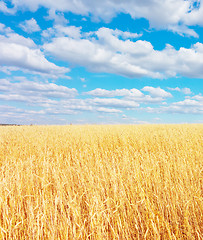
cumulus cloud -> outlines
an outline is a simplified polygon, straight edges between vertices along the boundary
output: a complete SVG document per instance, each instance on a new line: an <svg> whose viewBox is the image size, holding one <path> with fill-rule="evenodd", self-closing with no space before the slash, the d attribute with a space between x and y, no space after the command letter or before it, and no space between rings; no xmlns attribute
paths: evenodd
<svg viewBox="0 0 203 240"><path fill-rule="evenodd" d="M190 8L187 14L183 16L183 19L184 23L190 26L194 25L198 25L203 26L203 21L202 17L203 11L203 5L201 1L202 0L191 0L190 3Z"/></svg>
<svg viewBox="0 0 203 240"><path fill-rule="evenodd" d="M22 29L24 31L28 33L30 33L37 32L41 30L39 25L37 23L35 19L33 18L29 19L31 20L26 20L19 25Z"/></svg>
<svg viewBox="0 0 203 240"><path fill-rule="evenodd" d="M133 18L144 18L149 20L150 26L154 28L171 30L180 33L197 37L197 34L186 26L203 25L202 15L203 11L203 7L200 1L188 0L142 0L144 1L136 0L125 1L109 0L98 1L90 0L80 0L76 1L66 0L67 1L61 0L56 1L52 0L46 0L42 1L38 0L12 0L13 8L8 8L5 1L0 1L0 11L11 14L18 10L25 9L34 12L41 6L49 9L49 19L55 19L56 22L63 24L66 20L63 14L65 12L71 12L85 16L91 15L94 20L103 20L107 22L120 13L124 13L128 14Z"/></svg>
<svg viewBox="0 0 203 240"><path fill-rule="evenodd" d="M61 119L62 118L54 115L54 113L51 117L47 117L47 113L45 111L41 110L29 110L22 108L18 108L7 105L0 105L1 124L47 124L66 124L67 122L67 120Z"/></svg>
<svg viewBox="0 0 203 240"><path fill-rule="evenodd" d="M64 16L63 12L56 11L55 9L51 8L50 7L48 14L49 15L44 18L47 20L54 20L55 24L60 25L64 25L68 23L68 21Z"/></svg>
<svg viewBox="0 0 203 240"><path fill-rule="evenodd" d="M106 49L101 45L86 39L82 39L78 40L66 37L62 37L60 38L56 38L50 43L44 45L44 49L49 53L53 55L57 58L74 64L87 67L90 71L97 72L103 72L114 73L130 77L147 75L147 71L143 69L138 66L134 66L127 61L123 55L114 53L110 50Z"/></svg>
<svg viewBox="0 0 203 240"><path fill-rule="evenodd" d="M91 91L85 93L85 94L93 96L102 97L142 97L144 94L140 91L136 89L129 89L131 90L125 89L108 90L104 89L99 88L95 89Z"/></svg>
<svg viewBox="0 0 203 240"><path fill-rule="evenodd" d="M111 38L111 44L114 40L115 41L119 44L121 44L121 42L117 41L117 38L121 37L123 39L134 39L138 38L142 36L142 34L133 33L126 31L122 31L118 29L115 29L115 30L103 27L101 28L96 32L91 32L89 33L93 35L95 34L100 38L106 40L110 38ZM112 45L113 47L113 44Z"/></svg>
<svg viewBox="0 0 203 240"><path fill-rule="evenodd" d="M203 103L203 97L200 93L199 95L196 95L192 97L189 98L194 99Z"/></svg>
<svg viewBox="0 0 203 240"><path fill-rule="evenodd" d="M180 101L172 104L174 105L172 106L184 106L191 107L198 106L202 106L201 102L194 100L190 99L185 99L184 101Z"/></svg>
<svg viewBox="0 0 203 240"><path fill-rule="evenodd" d="M10 44L15 44L17 45L26 47L36 49L37 47L33 40L29 38L26 38L22 36L11 31L12 32L9 32L5 35L0 35L0 41L1 43Z"/></svg>
<svg viewBox="0 0 203 240"><path fill-rule="evenodd" d="M48 75L54 77L61 76L70 71L68 69L64 67L59 67L55 65L55 64L48 61L43 54L39 49L31 49L25 46L19 45L15 43L10 43L0 42L0 49L1 53L0 58L0 65L7 66L14 66L21 70L26 70L37 74L41 74Z"/></svg>
<svg viewBox="0 0 203 240"><path fill-rule="evenodd" d="M1 100L12 101L21 101L27 103L27 102L35 104L38 103L38 104L43 103L51 103L49 104L57 103L56 99L60 98L64 99L73 98L78 94L77 90L74 88L68 88L64 86L57 85L53 83L48 83L32 81L24 80L12 82L7 79L1 79L0 82L1 82L0 91L4 94L0 94L0 98Z"/></svg>
<svg viewBox="0 0 203 240"><path fill-rule="evenodd" d="M6 28L1 25L0 28L0 32L2 28L7 30L4 35L0 35L0 67L8 68L8 71L13 68L16 70L20 70L34 73L43 75L57 78L66 74L70 70L64 67L60 67L49 61L45 58L44 54L41 50L37 48L36 44L30 38L26 38L20 35L15 33L10 29Z"/></svg>
<svg viewBox="0 0 203 240"><path fill-rule="evenodd" d="M172 97L171 93L167 92L159 87L155 88L156 87L145 86L142 90L142 91L146 91L149 92L152 97L161 97L163 98Z"/></svg>
<svg viewBox="0 0 203 240"><path fill-rule="evenodd" d="M53 28L49 28L45 30L42 32L42 36L47 39L55 37L64 37L64 36L73 38L77 39L81 38L81 27L70 26L54 25Z"/></svg>
<svg viewBox="0 0 203 240"><path fill-rule="evenodd" d="M22 104L29 105L30 108L40 107L43 114L54 115L64 115L77 114L84 111L92 112L115 113L120 113L123 111L117 108L131 108L139 105L131 101L122 100L116 99L112 99L108 102L104 99L98 102L97 98L93 99L86 98L86 99L77 98L78 96L78 92L75 88L71 88L53 83L37 81L29 81L25 78L14 78L13 80L5 79L0 79L1 84L0 87L0 100L6 102L21 102Z"/></svg>
<svg viewBox="0 0 203 240"><path fill-rule="evenodd" d="M183 101L173 103L169 106L162 109L163 112L175 113L192 114L202 114L203 112L203 104L202 102L190 99L186 99Z"/></svg>
<svg viewBox="0 0 203 240"><path fill-rule="evenodd" d="M99 107L95 110L99 112L110 113L122 113L122 111L118 109L107 108L101 107Z"/></svg>
<svg viewBox="0 0 203 240"><path fill-rule="evenodd" d="M29 81L25 78L17 78L9 79L0 79L1 84L0 87L0 100L6 102L21 102L22 104L29 105L30 108L41 108L42 114L64 115L77 114L80 112L89 111L87 112L113 113L111 114L121 113L126 110L139 110L140 104L159 103L165 99L155 96L144 95L140 90L136 89L117 89L109 91L104 89L97 89L90 91L83 94L79 95L78 91L74 88L70 88L53 83L38 81ZM91 98L87 97L90 94ZM87 96L85 99L84 94Z"/></svg>
<svg viewBox="0 0 203 240"><path fill-rule="evenodd" d="M115 32L107 28L100 28L99 30L93 33L96 37L91 34L79 33L79 28L77 31L76 38L73 36L62 36L56 37L45 43L43 47L46 52L56 57L57 59L69 62L69 63L85 67L92 72L103 72L116 74L131 78L149 77L156 78L162 78L175 77L180 75L185 77L202 78L203 76L203 43L195 43L191 48L184 48L182 47L178 50L167 44L163 50L155 50L150 42L139 40L135 41L122 39L115 35ZM77 38L81 35L81 38Z"/></svg>
<svg viewBox="0 0 203 240"><path fill-rule="evenodd" d="M172 25L168 26L168 30L169 30L182 36L191 36L196 38L200 37L199 36L194 30L184 25L180 25L176 24L177 25Z"/></svg>
<svg viewBox="0 0 203 240"><path fill-rule="evenodd" d="M5 2L3 1L1 1L0 4L0 12L2 12L8 14L13 14L17 11L16 10L15 8L8 8Z"/></svg>
<svg viewBox="0 0 203 240"><path fill-rule="evenodd" d="M111 114L118 113L122 113L122 110L118 109L119 107L109 103L109 104L102 103L98 104L96 100L95 101L91 99L82 99L74 98L76 99L71 98L73 99L63 100L61 101L56 104L51 104L47 105L45 112L52 114L64 115L65 114L77 114L80 112L94 112L113 113ZM124 106L120 108L127 108Z"/></svg>
<svg viewBox="0 0 203 240"><path fill-rule="evenodd" d="M3 34L1 33L7 34L12 32L11 28L10 27L6 27L6 25L1 23L0 24L0 33Z"/></svg>
<svg viewBox="0 0 203 240"><path fill-rule="evenodd" d="M180 87L172 88L168 87L169 90L174 91L181 92L187 95L188 93L188 95L192 94L191 90L188 88L178 88Z"/></svg>
<svg viewBox="0 0 203 240"><path fill-rule="evenodd" d="M112 98L96 98L92 99L92 102L96 104L97 105L101 106L105 106L108 107L108 106L116 108L134 108L139 107L139 104L134 101L122 99Z"/></svg>
<svg viewBox="0 0 203 240"><path fill-rule="evenodd" d="M109 90L98 88L84 93L85 95L89 95L93 97L101 97L105 98L122 97L123 100L132 101L133 101L140 104L143 103L149 103L147 104L154 103L159 103L164 101L166 99L164 98L172 97L172 95L164 90L160 88L146 87L145 87L141 90L146 91L150 91L150 95L147 95L145 94L139 90L134 88L132 89L123 89Z"/></svg>
<svg viewBox="0 0 203 240"><path fill-rule="evenodd" d="M164 100L172 95L160 88L155 88L147 86L140 90L136 89L121 89L109 90L97 88L91 91L82 93L80 94L75 88L71 88L53 83L39 80L28 80L24 77L12 77L12 79L0 79L0 100L6 104L16 102L20 103L23 109L18 109L11 107L0 106L1 121L9 123L9 119L15 119L15 123L55 123L64 123L60 119L65 116L79 118L76 116L81 116L85 112L96 114L105 114L106 118L110 114L121 118L127 116L128 111L142 111L152 113L169 113L202 114L203 110L203 97L201 94L193 96L186 96L184 100L178 102L166 103L163 106ZM149 107L152 103L156 103L155 107ZM144 94L145 91L149 92L149 95ZM29 110L25 109L29 106Z"/></svg>
<svg viewBox="0 0 203 240"><path fill-rule="evenodd" d="M200 98L196 97L201 95L197 95L192 98L183 100L184 101L174 102L172 103L167 106L161 106L157 108L148 107L144 108L142 108L142 110L150 113L164 113L183 114L202 114L203 112L203 102L201 96Z"/></svg>
<svg viewBox="0 0 203 240"><path fill-rule="evenodd" d="M191 90L188 88L182 88L181 91L185 94L192 94Z"/></svg>

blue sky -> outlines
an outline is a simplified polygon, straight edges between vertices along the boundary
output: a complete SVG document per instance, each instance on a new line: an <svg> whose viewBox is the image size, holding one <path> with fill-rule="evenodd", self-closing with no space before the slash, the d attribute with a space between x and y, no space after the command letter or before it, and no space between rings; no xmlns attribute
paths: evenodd
<svg viewBox="0 0 203 240"><path fill-rule="evenodd" d="M2 0L0 4L0 123L31 124L133 124L152 123L203 123L203 86L202 82L203 74L203 1L187 0L128 0L105 0L101 1L89 0L72 1L68 0Z"/></svg>

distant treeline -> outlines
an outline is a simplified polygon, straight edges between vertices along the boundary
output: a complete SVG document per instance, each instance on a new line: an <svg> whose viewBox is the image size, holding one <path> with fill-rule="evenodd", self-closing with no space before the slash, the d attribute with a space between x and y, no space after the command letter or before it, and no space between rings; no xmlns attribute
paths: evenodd
<svg viewBox="0 0 203 240"><path fill-rule="evenodd" d="M0 124L0 126L21 126L18 124Z"/></svg>

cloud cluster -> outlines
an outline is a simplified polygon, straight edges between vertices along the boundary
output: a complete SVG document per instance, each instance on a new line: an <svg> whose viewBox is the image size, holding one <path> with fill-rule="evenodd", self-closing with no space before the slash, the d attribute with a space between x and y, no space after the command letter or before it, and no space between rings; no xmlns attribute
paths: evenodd
<svg viewBox="0 0 203 240"><path fill-rule="evenodd" d="M80 39L82 37L81 32L82 27L68 26L59 25L55 25L51 28L49 28L45 30L42 32L42 36L43 38L48 40L54 37L54 38L59 37L70 37L74 39Z"/></svg>
<svg viewBox="0 0 203 240"><path fill-rule="evenodd" d="M159 87L157 88L149 86L146 86L141 90L146 91L150 93L152 97L164 97L162 98L172 97L171 93L167 92Z"/></svg>
<svg viewBox="0 0 203 240"><path fill-rule="evenodd" d="M150 113L164 113L183 114L202 114L203 112L203 96L201 95L196 95L192 97L188 96L186 96L185 100L176 102L174 102L166 106L161 106L157 108L148 107L141 109L144 111L146 111Z"/></svg>
<svg viewBox="0 0 203 240"><path fill-rule="evenodd" d="M139 90L134 88L132 89L122 89L110 90L102 89L98 88L88 92L84 93L85 95L89 95L93 97L101 97L103 98L100 102L104 101L109 102L113 102L113 99L121 97L121 101L124 101L122 106L125 106L125 101L129 102L132 104L128 108L138 107L142 104L162 104L167 98L171 98L173 96L168 92L167 92L159 87L157 88L147 86L140 90L144 91L142 92ZM144 94L145 90L146 91L149 90L149 94ZM107 98L111 98L108 101Z"/></svg>
<svg viewBox="0 0 203 240"><path fill-rule="evenodd" d="M203 78L203 44L198 42L189 48L184 48L176 49L168 43L163 50L155 50L150 42L142 40L137 40L142 34L135 33L102 27L95 31L87 32L83 32L81 27L71 26L65 26L57 24L43 31L42 34L44 44L41 48L37 46L32 39L24 37L14 32L3 24L0 24L0 70L6 72L16 70L20 70L55 78L63 76L70 71L68 67L60 67L46 59L46 54L68 63L71 66L82 66L93 72L99 72L110 73L130 78L136 78L147 77L160 79L180 76L192 78ZM30 33L40 30L34 18L21 23L21 28Z"/></svg>
<svg viewBox="0 0 203 240"><path fill-rule="evenodd" d="M195 43L190 49L181 47L178 51L172 46L167 44L164 50L155 50L150 42L141 40L134 41L129 39L128 40L120 39L118 35L125 36L126 33L121 31L117 35L114 30L104 27L93 33L80 33L78 28L77 31L77 36L75 37L76 28L72 28L72 35L69 27L68 36L57 36L50 40L50 42L45 43L43 47L46 52L56 57L57 59L69 62L69 63L85 67L92 72L103 72L116 74L131 78L147 77L158 78L164 78L180 76L198 78L203 78L203 43Z"/></svg>
<svg viewBox="0 0 203 240"><path fill-rule="evenodd" d="M85 93L85 94L98 97L141 97L145 95L139 90L134 88L135 89L123 89L109 90L98 88L91 91Z"/></svg>
<svg viewBox="0 0 203 240"><path fill-rule="evenodd" d="M30 33L37 32L41 30L39 26L34 18L29 19L31 20L26 20L19 25L22 29L24 31L28 33Z"/></svg>
<svg viewBox="0 0 203 240"><path fill-rule="evenodd" d="M50 78L68 78L67 74L70 70L67 66L73 67L77 66L84 67L91 72L116 74L129 78L150 78L159 79L184 77L191 78L203 78L203 44L199 42L188 47L176 48L168 44L162 49L157 50L149 41L144 41L143 33L124 31L102 27L97 29L90 21L103 21L108 22L121 13L128 14L134 19L143 18L147 19L151 28L168 30L183 36L190 36L198 38L198 34L194 30L194 26L203 26L203 7L202 0L105 0L101 1L89 0L60 0L56 1L50 0L41 1L37 0L1 0L0 5L0 11L6 15L5 19L11 18L7 15L15 14L19 15L25 11L26 19L16 25L16 33L11 28L0 23L0 71L6 73L9 78L0 80L0 103L8 103L14 106L22 106L22 109L9 106L0 106L1 119L6 119L21 116L21 122L25 117L27 122L31 122L38 116L38 120L42 122L50 116L51 118L68 115L76 117L83 114L99 116L123 116L123 120L129 118L129 114L144 112L143 115L148 113L161 114L202 114L203 108L203 95L196 95L187 87L176 87L163 89L159 87L146 86L141 89L106 89L98 88L79 93L75 88L70 88L50 82ZM83 22L84 27L68 25L67 12L81 14L75 18L88 22ZM78 76L77 79L84 83L83 87L89 89L88 75L82 74L86 77ZM44 7L47 12L47 16L39 16L36 12L40 7ZM13 77L21 72L31 79ZM83 29L88 29L86 23L91 28L91 32ZM31 11L28 18L27 10ZM17 34L23 32L24 36ZM14 24L9 19L10 25ZM12 71L16 72L11 77ZM177 100L173 98L172 92Z"/></svg>
<svg viewBox="0 0 203 240"><path fill-rule="evenodd" d="M124 109L127 108L134 108L138 107L142 103L148 103L161 102L172 95L159 87L157 88L149 87L145 87L141 90L146 91L150 91L150 95L146 95L138 89L119 89L113 90L99 89L95 89L91 91L82 93L83 96L86 95L86 99L76 98L79 95L77 90L74 88L70 88L63 86L57 85L53 83L45 82L28 81L26 78L16 78L12 81L7 79L1 79L0 94L0 99L8 101L20 101L31 104L37 104L43 106L49 106L57 104L67 107L72 110L74 109L77 110L92 110L93 105L94 106L116 108Z"/></svg>
<svg viewBox="0 0 203 240"><path fill-rule="evenodd" d="M174 91L181 92L187 95L188 95L192 94L191 90L188 88L178 88L180 87L172 88L168 87L169 90Z"/></svg>
<svg viewBox="0 0 203 240"><path fill-rule="evenodd" d="M26 125L35 124L67 124L67 120L64 119L56 115L52 115L52 117L47 117L47 116L43 110L28 110L23 108L8 106L10 105L0 105L1 122L0 123L3 124L28 124Z"/></svg>
<svg viewBox="0 0 203 240"><path fill-rule="evenodd" d="M25 78L14 78L13 80L5 79L1 79L0 94L0 100L2 101L21 102L25 104L29 104L31 106L37 106L43 108L50 113L67 114L73 114L79 111L93 111L113 113L117 113L121 112L126 109L136 109L143 103L159 103L163 101L167 98L172 96L169 93L160 88L146 87L147 89L150 88L150 94L152 95L147 95L137 89L119 89L113 90L97 89L87 92L85 92L80 95L76 89L58 85L54 83L44 82L38 81L29 81ZM154 92L158 92L155 95Z"/></svg>
<svg viewBox="0 0 203 240"><path fill-rule="evenodd" d="M33 73L56 78L65 75L70 70L64 67L60 67L49 61L45 58L44 54L36 45L30 38L26 38L20 35L15 33L9 28L7 28L4 24L0 24L0 33L2 33L0 36L0 66L4 68L15 70L20 70Z"/></svg>
<svg viewBox="0 0 203 240"><path fill-rule="evenodd" d="M15 82L10 81L6 79L1 79L1 83L0 90L3 94L0 94L0 100L11 101L18 101L27 103L32 104L36 104L45 106L48 104L52 104L57 103L57 99L61 98L65 99L74 98L78 93L76 89L75 88L71 88L71 89L64 86L57 85L53 83L48 83L29 81L25 79L16 79Z"/></svg>
<svg viewBox="0 0 203 240"><path fill-rule="evenodd" d="M42 1L38 0L11 0L13 7L9 8L6 4L6 1L0 1L0 11L7 13L12 14L19 10L29 10L33 12L42 6L49 9L49 18L55 18L57 23L61 23L65 21L63 14L65 12L71 12L85 16L92 16L93 20L103 20L108 22L119 13L127 13L133 18L144 18L149 20L150 26L155 28L172 30L181 34L191 35L197 38L197 34L188 26L203 25L202 15L203 11L203 6L201 0L141 0L131 0L127 1L107 0L100 1L90 0L80 0L76 1L66 0L67 1L61 0L56 1L52 0L46 0Z"/></svg>
<svg viewBox="0 0 203 240"><path fill-rule="evenodd" d="M124 100L116 99L100 99L96 98L92 99L88 98L84 99L80 98L77 98L79 92L74 88L70 88L63 86L57 85L53 83L45 82L28 81L26 78L15 78L14 81L7 79L0 79L1 83L0 90L0 100L8 102L20 102L30 106L31 107L39 107L43 109L43 114L58 114L60 115L75 114L79 111L101 112L112 113L119 113L123 112L117 108L134 108L140 105L135 102L123 99Z"/></svg>
<svg viewBox="0 0 203 240"><path fill-rule="evenodd" d="M97 88L87 92L79 93L75 88L71 88L53 83L38 81L37 80L33 81L28 80L24 77L14 77L11 79L0 79L0 102L13 105L17 104L23 108L17 108L9 106L0 106L1 121L7 122L7 123L13 119L18 123L23 123L23 118L25 118L24 123L48 123L45 119L50 119L50 115L52 120L62 124L66 120L59 120L62 119L66 119L66 114L71 118L79 116L84 116L87 112L88 116L95 113L97 117L106 114L105 116L114 119L123 119L124 122L129 120L127 114L135 112L140 112L162 114L160 113L189 114L202 114L203 110L203 95L185 96L185 100L172 102L172 94L159 87L146 86L140 90L135 88L131 89L119 89L109 90Z"/></svg>

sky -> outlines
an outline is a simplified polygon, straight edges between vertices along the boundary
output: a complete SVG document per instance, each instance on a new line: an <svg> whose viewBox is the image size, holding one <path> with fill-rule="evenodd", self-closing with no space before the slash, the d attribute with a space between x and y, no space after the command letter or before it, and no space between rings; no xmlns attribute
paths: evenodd
<svg viewBox="0 0 203 240"><path fill-rule="evenodd" d="M89 0L0 0L0 124L62 124L109 124L182 123L203 123L203 16L203 0L105 0L99 1Z"/></svg>

